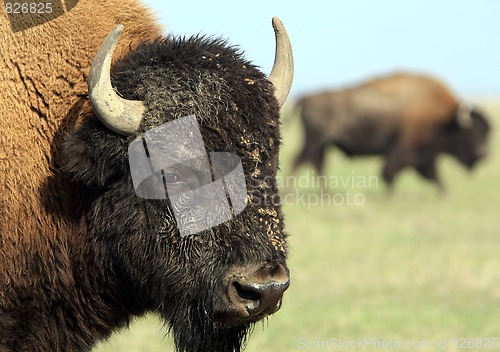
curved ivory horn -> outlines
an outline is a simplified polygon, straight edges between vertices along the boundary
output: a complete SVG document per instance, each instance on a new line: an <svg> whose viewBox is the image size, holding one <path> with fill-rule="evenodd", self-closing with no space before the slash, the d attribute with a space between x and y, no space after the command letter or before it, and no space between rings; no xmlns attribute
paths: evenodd
<svg viewBox="0 0 500 352"><path fill-rule="evenodd" d="M118 40L124 28L122 24L118 24L108 35L99 49L92 63L88 80L88 89L91 104L100 121L108 128L118 134L126 136L132 134L138 130L141 123L145 107L143 102L123 99L116 93L111 84L110 71L112 56Z"/></svg>
<svg viewBox="0 0 500 352"><path fill-rule="evenodd" d="M268 79L272 82L275 87L275 95L281 107L286 100L290 91L293 79L294 69L293 56L291 44L286 29L281 20L277 17L273 17L272 24L275 32L276 44L276 48L274 65Z"/></svg>
<svg viewBox="0 0 500 352"><path fill-rule="evenodd" d="M472 108L471 106L463 102L461 102L457 110L457 121L460 127L467 129L471 127L473 123L471 114Z"/></svg>

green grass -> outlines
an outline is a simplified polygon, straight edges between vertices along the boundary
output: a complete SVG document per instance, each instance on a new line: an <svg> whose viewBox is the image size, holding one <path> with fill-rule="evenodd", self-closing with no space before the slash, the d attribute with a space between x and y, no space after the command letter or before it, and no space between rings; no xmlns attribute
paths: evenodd
<svg viewBox="0 0 500 352"><path fill-rule="evenodd" d="M327 340L337 338L344 340L371 338L382 340L429 340L433 346L405 350L418 351L463 351L450 345L453 337L500 338L500 133L493 129L490 156L471 176L451 158L443 157L439 160L439 171L449 192L441 197L434 186L418 177L413 171L405 171L398 177L394 194L388 198L382 181L368 188L344 187L334 190L329 196L350 192L363 194L364 205L328 204L328 198L316 206L296 205L291 197L284 208L289 232L289 262L292 284L286 294L281 311L256 327L245 351L299 351L299 341ZM98 347L95 351L173 351L173 345L157 317L150 316L134 322L129 330L116 335ZM375 158L347 159L333 149L328 154L326 174L345 178L349 176L378 176L382 161ZM283 174L288 171L290 163L300 146L302 138L298 118L287 119L284 128L284 147L281 157ZM500 104L485 105L496 125L500 125ZM299 189L299 196L317 196L318 188ZM403 349L366 347L370 351L398 351ZM331 348L315 348L314 350L352 351L361 349ZM436 348L436 340L448 339L446 348ZM298 176L304 177L313 170L304 167Z"/></svg>

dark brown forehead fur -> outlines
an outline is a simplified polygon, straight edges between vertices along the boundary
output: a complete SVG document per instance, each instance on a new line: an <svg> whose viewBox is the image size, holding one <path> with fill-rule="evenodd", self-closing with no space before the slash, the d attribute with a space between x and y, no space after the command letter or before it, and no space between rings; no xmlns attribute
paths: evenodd
<svg viewBox="0 0 500 352"><path fill-rule="evenodd" d="M248 200L252 201L252 195L259 197L257 209L267 226L267 231L277 249L285 251L281 215L276 200L277 189L274 179L276 175L280 142L279 121L279 107L274 97L274 88L261 71L255 66L244 58L242 53L235 47L228 46L224 40L204 37L192 37L188 39L180 38L168 38L143 45L135 52L117 63L113 68L112 77L113 84L121 95L128 99L143 100L148 108L141 127L145 131L174 119L194 114L198 120L207 151L230 151L241 157L247 180L247 184L251 190Z"/></svg>

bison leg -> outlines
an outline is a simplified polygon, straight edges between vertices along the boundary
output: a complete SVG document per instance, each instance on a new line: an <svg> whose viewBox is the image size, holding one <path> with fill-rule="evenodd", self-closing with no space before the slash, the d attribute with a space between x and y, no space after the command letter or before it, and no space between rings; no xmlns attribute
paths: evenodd
<svg viewBox="0 0 500 352"><path fill-rule="evenodd" d="M428 180L436 183L438 188L441 193L445 193L445 188L438 176L436 170L435 164L435 160L434 158L426 162L422 163L421 163L415 166L416 171L423 177Z"/></svg>
<svg viewBox="0 0 500 352"><path fill-rule="evenodd" d="M386 163L383 168L382 175L390 193L392 193L394 185L394 181L395 177L404 167L404 165L390 164L392 163L387 162Z"/></svg>
<svg viewBox="0 0 500 352"><path fill-rule="evenodd" d="M325 145L321 145L316 151L313 158L312 157L312 162L317 172L318 176L322 176L323 174L323 170L325 155Z"/></svg>
<svg viewBox="0 0 500 352"><path fill-rule="evenodd" d="M318 179L312 182L319 185L320 189L324 189L327 183L325 178L322 173L323 171L325 153L326 145L311 145L305 144L301 152L295 159L291 170L289 176L294 176L301 165L305 163L312 163L317 172L317 176L312 176ZM286 194L291 193L291 184L287 180L287 185L284 192Z"/></svg>
<svg viewBox="0 0 500 352"><path fill-rule="evenodd" d="M321 176L323 171L325 152L325 145L311 145L306 143L303 148L300 154L296 158L292 167L291 174L295 174L295 173L302 164L307 162L311 162L315 168L319 176Z"/></svg>
<svg viewBox="0 0 500 352"><path fill-rule="evenodd" d="M400 148L395 148L389 153L382 171L382 175L384 180L388 187L388 191L392 193L393 189L394 180L397 175L401 170L410 165L412 160L411 155L404 150Z"/></svg>

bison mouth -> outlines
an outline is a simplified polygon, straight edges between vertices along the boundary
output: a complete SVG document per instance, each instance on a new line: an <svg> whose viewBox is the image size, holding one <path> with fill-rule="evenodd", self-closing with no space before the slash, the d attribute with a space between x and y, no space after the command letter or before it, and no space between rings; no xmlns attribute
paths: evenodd
<svg viewBox="0 0 500 352"><path fill-rule="evenodd" d="M175 318L168 319L172 335L178 352L200 352L204 351L223 352L240 352L246 341L252 327L251 323L234 326L230 326L215 319L200 305L194 305L186 309L182 315L179 310L174 314Z"/></svg>
<svg viewBox="0 0 500 352"><path fill-rule="evenodd" d="M248 336L249 336L255 323L270 315L267 313L261 312L256 314L244 313L245 317L231 315L235 312L229 312L210 314L203 308L197 306L190 309L184 314L180 314L178 318L173 320L169 318L170 324L170 332L172 333L175 343L177 352L240 352L245 344ZM279 310L279 305L275 310Z"/></svg>
<svg viewBox="0 0 500 352"><path fill-rule="evenodd" d="M183 324L175 323L171 325L170 332L175 340L176 351L181 352L241 352L244 347L257 319L253 322L249 322L242 325L234 326L218 323L211 319L201 320L198 318L194 319L186 317ZM268 315L261 315L260 320Z"/></svg>
<svg viewBox="0 0 500 352"><path fill-rule="evenodd" d="M281 307L283 294L288 288L290 284L288 269L285 265L266 261L255 265L235 266L228 271L215 289L209 292L201 293L196 298L192 297L189 304L185 305L181 304L175 307L170 304L165 304L165 314L179 352L196 351L233 352L240 351L254 323L278 311Z"/></svg>

